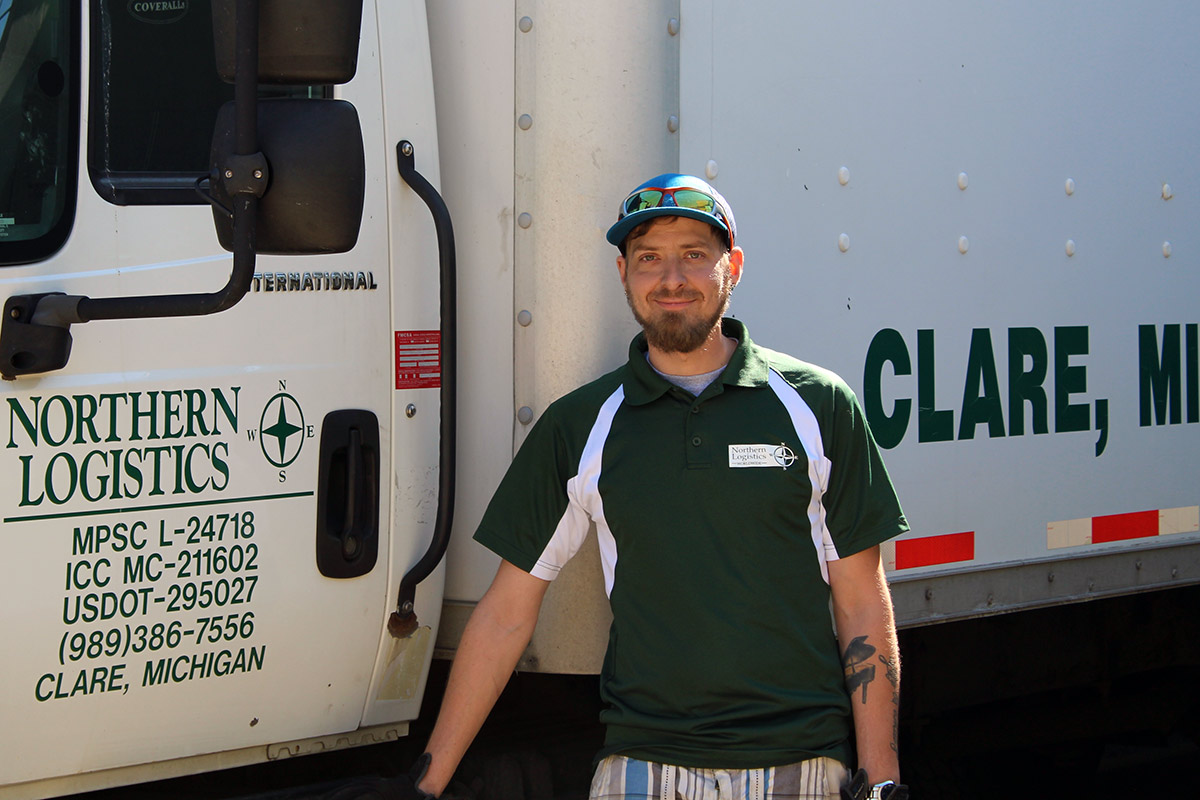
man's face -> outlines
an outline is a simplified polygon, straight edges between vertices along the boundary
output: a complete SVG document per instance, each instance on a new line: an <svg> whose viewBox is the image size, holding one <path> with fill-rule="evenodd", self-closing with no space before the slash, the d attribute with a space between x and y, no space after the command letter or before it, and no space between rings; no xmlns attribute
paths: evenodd
<svg viewBox="0 0 1200 800"><path fill-rule="evenodd" d="M740 278L742 259L740 247L726 252L716 230L705 222L677 216L666 216L655 220L644 234L626 242L626 254L617 258L618 267L629 304L635 318L643 328L650 345L665 352L691 353L705 343L727 309L731 291Z"/></svg>

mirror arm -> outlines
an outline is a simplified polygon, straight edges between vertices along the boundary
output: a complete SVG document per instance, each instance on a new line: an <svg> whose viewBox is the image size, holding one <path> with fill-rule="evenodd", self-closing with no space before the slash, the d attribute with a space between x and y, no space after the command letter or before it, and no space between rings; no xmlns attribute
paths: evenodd
<svg viewBox="0 0 1200 800"><path fill-rule="evenodd" d="M221 181L227 194L233 198L233 267L228 281L222 289L212 293L104 298L81 297L75 305L78 318L70 321L81 323L102 319L152 318L207 315L228 309L241 300L250 289L255 265L255 236L257 200L264 194L269 181L269 169L265 156L258 151L257 134L258 35L258 0L238 0L236 13L235 154L222 166L214 178Z"/></svg>

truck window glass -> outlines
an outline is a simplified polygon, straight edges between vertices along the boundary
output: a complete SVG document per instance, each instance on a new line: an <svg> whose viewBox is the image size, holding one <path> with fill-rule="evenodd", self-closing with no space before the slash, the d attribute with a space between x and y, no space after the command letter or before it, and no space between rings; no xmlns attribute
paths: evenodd
<svg viewBox="0 0 1200 800"><path fill-rule="evenodd" d="M26 263L47 257L63 246L73 222L77 167L78 64L76 58L79 21L79 4L65 0L0 0L0 264Z"/></svg>
<svg viewBox="0 0 1200 800"><path fill-rule="evenodd" d="M88 168L92 183L102 197L119 205L203 203L193 190L196 179L207 173L210 145L216 113L222 104L233 99L233 86L220 80L215 67L210 0L175 0L171 2L145 3L122 0L95 0L92 5L91 32L91 76ZM261 96L320 96L324 92L318 87L272 87Z"/></svg>

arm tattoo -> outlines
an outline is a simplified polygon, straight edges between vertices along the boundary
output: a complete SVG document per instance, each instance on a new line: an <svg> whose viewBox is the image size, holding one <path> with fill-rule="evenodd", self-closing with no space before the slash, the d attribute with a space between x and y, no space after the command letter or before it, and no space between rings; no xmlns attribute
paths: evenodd
<svg viewBox="0 0 1200 800"><path fill-rule="evenodd" d="M867 686L874 680L876 673L876 666L866 663L869 658L876 653L876 648L866 642L867 636L861 636L853 639L846 648L842 656L846 684L848 692L852 698L857 688L862 687L862 704L867 703Z"/></svg>
<svg viewBox="0 0 1200 800"><path fill-rule="evenodd" d="M898 728L899 706L899 665L898 660L892 660L881 654L878 658L885 668L885 675L892 687L893 719L893 726L891 747L894 752L898 752Z"/></svg>

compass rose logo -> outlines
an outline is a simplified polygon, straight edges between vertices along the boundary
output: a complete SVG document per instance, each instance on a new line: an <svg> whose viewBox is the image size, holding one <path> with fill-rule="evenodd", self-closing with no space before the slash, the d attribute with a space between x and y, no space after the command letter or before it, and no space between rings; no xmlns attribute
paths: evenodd
<svg viewBox="0 0 1200 800"><path fill-rule="evenodd" d="M773 450L773 457L778 464L785 469L789 467L796 461L796 457L792 450L785 445L782 444Z"/></svg>
<svg viewBox="0 0 1200 800"><path fill-rule="evenodd" d="M286 467L295 461L301 451L305 438L303 413L298 403L289 393L279 393L270 399L264 408L260 422L260 446L264 455L271 464L280 468Z"/></svg>

